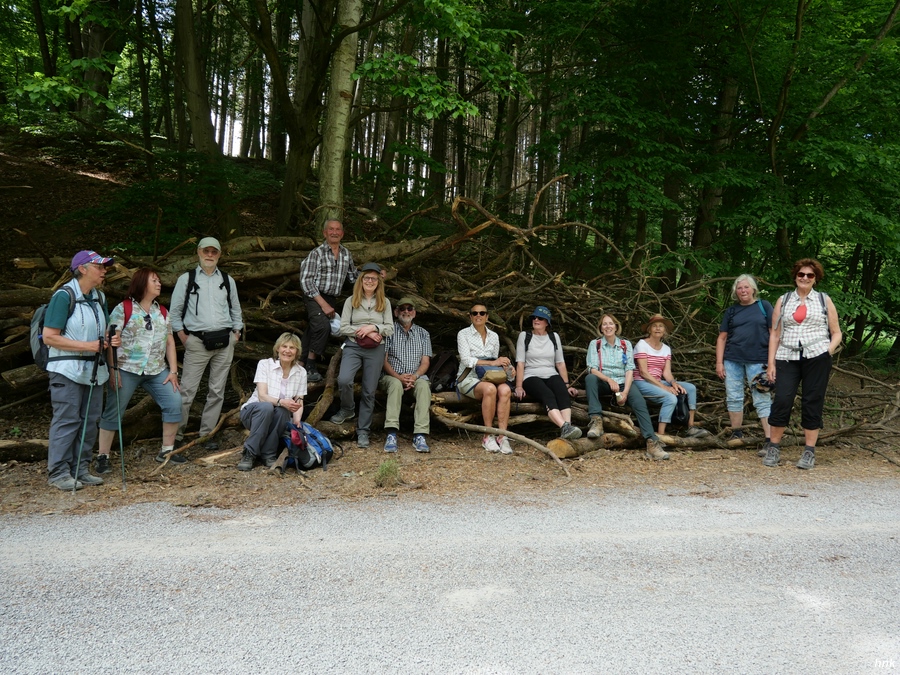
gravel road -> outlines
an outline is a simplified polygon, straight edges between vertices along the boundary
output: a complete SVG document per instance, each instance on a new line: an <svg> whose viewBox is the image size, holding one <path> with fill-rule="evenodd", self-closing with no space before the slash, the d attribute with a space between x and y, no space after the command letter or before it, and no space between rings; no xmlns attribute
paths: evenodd
<svg viewBox="0 0 900 675"><path fill-rule="evenodd" d="M349 503L326 499L275 510L226 511L148 504L82 516L0 517L0 673L549 673L900 673L900 502L896 480L690 492L674 488L561 492L541 498L493 498L435 501L412 495Z"/></svg>

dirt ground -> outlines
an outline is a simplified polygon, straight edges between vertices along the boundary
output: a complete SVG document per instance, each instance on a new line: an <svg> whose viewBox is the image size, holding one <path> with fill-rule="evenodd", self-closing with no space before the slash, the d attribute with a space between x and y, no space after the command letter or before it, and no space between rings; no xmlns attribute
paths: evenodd
<svg viewBox="0 0 900 675"><path fill-rule="evenodd" d="M758 444L748 448L672 451L670 461L651 462L639 450L599 451L563 462L572 477L542 453L523 444L514 443L514 456L487 453L480 446L480 436L445 430L435 422L429 455L413 451L410 434L401 434L399 454L391 455L382 452L383 434L374 433L371 447L363 450L347 439L326 471L272 473L259 465L250 472L237 472L242 431L227 428L217 436L223 451L233 447L235 452L207 465L202 458L210 454L196 447L186 452L190 464L160 467L154 460L159 447L159 438L125 446L126 480L124 490L117 443L113 455L113 470L102 487L86 487L73 495L47 486L46 461L0 464L0 513L41 514L65 512L87 512L143 502L166 502L185 507L252 508L330 498L362 500L380 495L408 499L442 499L467 496L548 497L577 489L654 487L665 492L715 498L751 485L766 484L799 495L821 483L900 478L900 466L860 447L850 435L818 449L816 467L811 471L800 471L794 466L803 448L784 445L780 468L764 468L756 453ZM50 403L42 401L0 411L0 435L9 439L12 429L29 437L45 437L50 417ZM396 461L396 478L380 478L384 462ZM896 448L883 452L895 461L900 461Z"/></svg>
<svg viewBox="0 0 900 675"><path fill-rule="evenodd" d="M783 466L775 469L763 468L754 448L674 452L669 462L650 462L638 451L603 451L565 462L571 478L539 451L514 443L515 455L488 454L480 447L480 437L447 430L434 423L430 454L415 454L408 435L401 437L401 452L393 457L382 452L383 435L373 434L372 448L361 450L352 442L344 442L344 451L325 472L317 470L301 476L292 471L283 477L258 467L251 472L237 472L241 432L226 429L217 437L223 449L234 446L238 451L208 467L200 460L204 453L197 449L187 452L191 464L161 468L154 460L160 439L126 446L126 485L123 489L118 453L114 451L114 471L103 486L83 489L74 495L47 486L45 461L0 463L0 513L39 514L92 511L136 503L163 501L190 507L248 508L330 498L362 500L375 496L442 499L468 495L547 496L574 489L652 486L662 491L713 498L752 484L771 484L797 496L819 484L847 480L897 479L900 467L863 448L861 441L848 434L818 450L815 470L805 472L793 468L802 448L787 446L782 451ZM46 227L63 213L95 204L128 179L114 160L74 160L31 140L0 135L0 223L0 245L13 256L35 256L34 244L50 255L68 255L87 246L103 251L102 242L118 236L88 229L90 242L85 244L85 231L59 231ZM17 392L0 383L0 439L46 438L50 417L49 399L43 395L7 408L18 398L29 397L36 392ZM10 265L0 268L0 289L10 289L29 280ZM380 464L395 459L398 479L377 485ZM852 392L861 386L853 377L835 377L833 391ZM248 207L241 212L259 229L264 218ZM877 446L895 461L900 460L896 447ZM30 240L13 231L13 227L26 231ZM722 421L707 420L714 431Z"/></svg>

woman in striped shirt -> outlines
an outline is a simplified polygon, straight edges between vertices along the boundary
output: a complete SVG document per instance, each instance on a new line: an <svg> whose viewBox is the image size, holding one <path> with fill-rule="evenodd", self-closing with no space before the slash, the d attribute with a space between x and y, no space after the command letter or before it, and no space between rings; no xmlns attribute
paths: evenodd
<svg viewBox="0 0 900 675"><path fill-rule="evenodd" d="M694 425L694 420L696 405L696 388L692 383L676 381L671 370L671 348L662 342L663 338L674 330L674 323L656 313L641 329L648 334L646 338L639 340L635 348L634 359L637 366L634 373L634 384L647 401L652 401L661 405L658 424L658 434L664 434L667 425L671 422L678 394L687 394L689 407L689 425L685 436L698 438L708 436L710 432Z"/></svg>

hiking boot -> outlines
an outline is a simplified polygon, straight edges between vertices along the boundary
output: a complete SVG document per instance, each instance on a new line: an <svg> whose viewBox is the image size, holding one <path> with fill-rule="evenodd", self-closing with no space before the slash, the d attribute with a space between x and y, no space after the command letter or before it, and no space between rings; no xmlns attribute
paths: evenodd
<svg viewBox="0 0 900 675"><path fill-rule="evenodd" d="M111 472L111 468L108 454L98 454L95 460L95 465L94 469L96 473L102 475Z"/></svg>
<svg viewBox="0 0 900 675"><path fill-rule="evenodd" d="M48 481L49 485L63 491L72 491L73 489L78 490L83 488L83 484L70 476L64 476L56 480Z"/></svg>
<svg viewBox="0 0 900 675"><path fill-rule="evenodd" d="M271 468L276 464L277 460L277 456L271 456L264 458L263 462L266 468Z"/></svg>
<svg viewBox="0 0 900 675"><path fill-rule="evenodd" d="M510 455L513 454L513 450L507 438L505 436L500 439L499 445L499 452L506 455ZM579 434L580 436L580 429Z"/></svg>
<svg viewBox="0 0 900 675"><path fill-rule="evenodd" d="M482 445L484 449L488 452L495 453L500 451L500 447L496 439L493 435L487 435L483 437Z"/></svg>
<svg viewBox="0 0 900 675"><path fill-rule="evenodd" d="M308 383L316 383L322 381L323 377L318 371L313 363L309 363L306 365L307 379Z"/></svg>
<svg viewBox="0 0 900 675"><path fill-rule="evenodd" d="M423 453L429 453L430 449L428 445L424 434L414 434L413 439L413 445L416 452Z"/></svg>
<svg viewBox="0 0 900 675"><path fill-rule="evenodd" d="M398 441L396 433L388 433L384 445L384 451L388 453L396 453L398 450Z"/></svg>
<svg viewBox="0 0 900 675"><path fill-rule="evenodd" d="M237 466L238 471L249 471L253 469L254 463L254 457L252 453L248 450L244 449L242 453L242 457Z"/></svg>
<svg viewBox="0 0 900 675"><path fill-rule="evenodd" d="M215 451L219 449L219 443L213 440L210 440L201 445L201 449L208 451ZM170 457L170 462L172 461Z"/></svg>
<svg viewBox="0 0 900 675"><path fill-rule="evenodd" d="M670 458L670 454L664 450L661 442L657 439L651 439L646 440L646 449L645 458L653 460L667 460Z"/></svg>
<svg viewBox="0 0 900 675"><path fill-rule="evenodd" d="M685 437L696 438L701 438L705 437L710 436L710 432L700 427L694 426L690 426L685 433Z"/></svg>
<svg viewBox="0 0 900 675"><path fill-rule="evenodd" d="M807 448L802 454L800 459L796 465L797 468L802 469L808 470L813 468L815 463L815 455L814 451Z"/></svg>
<svg viewBox="0 0 900 675"><path fill-rule="evenodd" d="M340 425L349 420L355 417L355 410L346 411L342 409L335 414L331 417L329 421L334 424Z"/></svg>
<svg viewBox="0 0 900 675"><path fill-rule="evenodd" d="M170 464L180 465L188 462L188 460L184 457L182 455L173 453L173 454L168 455L168 460ZM158 454L154 460L160 463L165 462L166 458L166 453L163 449Z"/></svg>
<svg viewBox="0 0 900 675"><path fill-rule="evenodd" d="M587 433L587 438L592 439L600 438L604 432L602 415L590 415L590 426Z"/></svg>
<svg viewBox="0 0 900 675"><path fill-rule="evenodd" d="M729 441L738 440L743 440L743 432L741 429L733 430L731 434L727 440Z"/></svg>
<svg viewBox="0 0 900 675"><path fill-rule="evenodd" d="M579 438L583 435L579 427L575 426L568 422L564 422L560 430L560 437L566 440L574 440Z"/></svg>
<svg viewBox="0 0 900 675"><path fill-rule="evenodd" d="M103 479L99 477L93 475L89 473L84 473L78 476L77 480L84 485L89 485L94 486L103 485L104 483Z"/></svg>
<svg viewBox="0 0 900 675"><path fill-rule="evenodd" d="M769 467L774 467L778 466L780 459L780 448L770 442L766 447L766 453L763 461L763 465Z"/></svg>
<svg viewBox="0 0 900 675"><path fill-rule="evenodd" d="M370 446L370 442L369 435L368 431L363 431L358 431L357 446L361 448L367 448Z"/></svg>
<svg viewBox="0 0 900 675"><path fill-rule="evenodd" d="M758 457L765 457L769 443L768 439L758 451L757 454Z"/></svg>

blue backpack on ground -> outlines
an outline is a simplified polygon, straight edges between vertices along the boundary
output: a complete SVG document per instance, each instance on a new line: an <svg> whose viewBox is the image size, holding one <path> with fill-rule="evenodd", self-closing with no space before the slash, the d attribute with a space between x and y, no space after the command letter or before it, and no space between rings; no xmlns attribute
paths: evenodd
<svg viewBox="0 0 900 675"><path fill-rule="evenodd" d="M285 464L285 468L292 466L299 470L307 471L321 465L323 470L327 470L327 466L334 456L334 444L322 433L305 422L299 427L292 423L288 423L285 430L286 434L283 439L288 449L288 456ZM339 444L337 448L342 449Z"/></svg>

